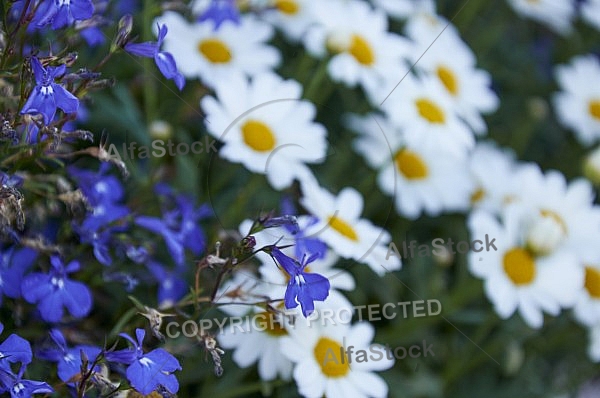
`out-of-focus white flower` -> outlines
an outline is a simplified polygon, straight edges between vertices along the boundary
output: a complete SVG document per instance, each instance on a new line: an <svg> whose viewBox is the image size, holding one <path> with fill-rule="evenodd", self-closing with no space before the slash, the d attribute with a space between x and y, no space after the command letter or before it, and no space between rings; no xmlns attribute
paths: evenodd
<svg viewBox="0 0 600 398"><path fill-rule="evenodd" d="M555 74L562 91L555 95L554 102L556 112L561 123L574 131L581 144L588 146L600 139L600 85L590 83L600 81L600 62L593 54L585 56L578 56L572 59L570 65L563 65L556 67Z"/></svg>
<svg viewBox="0 0 600 398"><path fill-rule="evenodd" d="M273 73L266 73L254 77L250 83L239 75L215 82L216 99L209 96L202 98L201 105L207 116L207 130L225 144L220 151L221 156L233 162L239 162L252 172L266 175L270 184L278 190L288 187L296 177L300 179L311 172L304 163L321 163L324 159L327 148L326 131L322 125L313 122L316 112L314 105L306 100L301 100L302 86L294 80L285 80Z"/></svg>
<svg viewBox="0 0 600 398"><path fill-rule="evenodd" d="M508 2L517 13L523 17L530 18L539 22L554 30L556 32L563 35L569 34L572 30L572 21L575 16L575 2L572 0L508 0Z"/></svg>
<svg viewBox="0 0 600 398"><path fill-rule="evenodd" d="M398 213L410 219L415 219L424 212L431 216L439 215L442 211L459 211L468 209L472 183L468 173L466 156L456 156L431 143L406 144L398 131L391 130L384 136L381 130L382 126L389 128L386 119L375 114L362 117L352 115L346 119L347 126L360 134L354 145L357 150L363 152L370 158L381 160L374 167L379 170L378 183L382 191L394 197Z"/></svg>
<svg viewBox="0 0 600 398"><path fill-rule="evenodd" d="M361 217L363 206L363 196L353 188L346 187L336 196L320 186L313 176L300 182L303 195L300 202L305 209L318 218L318 222L306 230L308 234L313 234L325 242L340 256L346 258L351 258L359 262L368 264L379 276L391 271L400 269L401 265L400 259L395 256L386 259L387 251L387 245L391 239L390 233L374 225L368 220Z"/></svg>
<svg viewBox="0 0 600 398"><path fill-rule="evenodd" d="M503 212L501 224L493 215L481 210L476 210L467 221L472 236L477 238L487 236L489 240L495 239L496 252L490 245L489 251L482 252L486 243L481 244L480 252L470 251L469 256L469 264L471 272L484 280L484 290L500 317L505 319L511 316L517 309L527 324L533 328L540 328L543 323L543 312L557 316L562 308L568 308L575 304L578 295L583 286L584 278L583 268L576 262L573 254L566 250L558 250L547 256L537 256L528 250L525 243L526 226L524 221L527 210L517 204L509 207Z"/></svg>
<svg viewBox="0 0 600 398"><path fill-rule="evenodd" d="M399 35L388 32L388 22L385 14L379 10L373 10L368 3L358 0L329 0L312 2L313 12L317 23L309 29L304 39L304 43L308 52L317 57L321 58L326 56L328 52L334 54L328 65L328 73L334 81L341 82L350 87L361 85L372 100L381 93L386 81L391 75L400 77L403 70L408 70L408 66L403 68L403 60L407 57L411 47L409 41Z"/></svg>
<svg viewBox="0 0 600 398"><path fill-rule="evenodd" d="M247 15L242 17L239 24L231 21L224 21L218 30L214 30L214 23L210 20L200 23L189 23L179 14L169 11L156 19L154 23L165 24L169 27L169 32L164 41L164 50L170 52L175 59L181 73L188 78L199 77L206 86L213 88L217 82L227 81L233 74L242 74L246 76L251 76L271 70L279 65L281 61L279 50L265 43L274 35L274 29L268 24L258 20L253 15Z"/></svg>
<svg viewBox="0 0 600 398"><path fill-rule="evenodd" d="M585 0L581 5L581 13L584 20L585 20L597 29L600 30L600 0Z"/></svg>
<svg viewBox="0 0 600 398"><path fill-rule="evenodd" d="M293 42L297 42L301 40L311 25L315 23L315 17L311 6L314 0L270 0L267 5L268 8L262 13L262 17L267 21L275 26L282 31L287 38Z"/></svg>
<svg viewBox="0 0 600 398"><path fill-rule="evenodd" d="M465 43L456 35L448 35L442 34L434 44L427 43L427 46L431 46L424 54L418 51L414 52L414 63L422 54L422 57L416 65L418 69L434 76L439 79L450 96L459 114L478 135L487 132L487 127L481 115L495 111L499 104L498 98L491 88L491 75L485 71L475 68L475 56Z"/></svg>
<svg viewBox="0 0 600 398"><path fill-rule="evenodd" d="M590 180L594 185L600 185L600 147L597 147L586 156L584 161L583 170L584 176Z"/></svg>
<svg viewBox="0 0 600 398"><path fill-rule="evenodd" d="M436 145L457 156L464 156L474 147L475 141L473 133L465 123L460 119L450 96L439 80L432 76L426 76L419 78L408 74L403 81L401 90L396 90L391 94L382 107L385 112L392 122L402 129L406 142L412 145Z"/></svg>
<svg viewBox="0 0 600 398"><path fill-rule="evenodd" d="M491 212L498 215L509 200L514 190L516 170L516 162L514 153L510 150L500 149L488 142L479 142L470 156L470 163L469 167L474 180L474 189L471 194L471 202L473 207Z"/></svg>
<svg viewBox="0 0 600 398"><path fill-rule="evenodd" d="M351 326L343 324L339 325L323 324L315 322L309 325L304 322L297 322L297 326L289 330L289 335L281 339L281 350L295 365L293 375L301 395L311 398L330 397L347 397L351 398L384 397L388 396L388 387L383 379L373 372L389 369L394 364L394 360L387 357L383 346L379 346L375 353L371 353L370 348L374 333L374 327L367 322L360 322ZM377 360L359 361L340 352L351 345L354 353L363 350Z"/></svg>

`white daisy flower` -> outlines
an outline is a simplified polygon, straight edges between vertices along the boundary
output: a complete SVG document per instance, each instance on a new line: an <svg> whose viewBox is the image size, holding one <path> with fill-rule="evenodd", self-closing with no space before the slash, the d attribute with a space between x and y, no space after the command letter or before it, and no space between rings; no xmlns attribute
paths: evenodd
<svg viewBox="0 0 600 398"><path fill-rule="evenodd" d="M555 74L562 91L556 94L554 98L555 109L560 122L574 131L581 144L588 146L600 139L600 85L589 83L600 80L600 61L592 55L574 57L570 65L563 65L556 67Z"/></svg>
<svg viewBox="0 0 600 398"><path fill-rule="evenodd" d="M307 101L301 100L302 86L294 80L284 80L273 72L255 76L251 82L240 76L233 76L215 83L216 98L208 96L202 99L201 106L207 116L207 128L210 134L222 141L224 145L220 151L220 155L229 161L241 163L250 171L260 174L265 174L269 182L275 189L280 190L289 186L295 178L303 178L311 172L304 163L319 163L323 161L327 150L326 131L322 125L313 122L316 112L314 105Z"/></svg>
<svg viewBox="0 0 600 398"><path fill-rule="evenodd" d="M442 35L434 44L428 43L427 46L431 45L428 51L424 53L422 57L416 65L417 68L438 78L450 96L459 114L478 135L487 132L487 126L481 115L495 111L499 104L499 99L491 88L491 76L488 72L475 68L475 56L465 43L456 35ZM422 52L415 51L415 57L421 56Z"/></svg>
<svg viewBox="0 0 600 398"><path fill-rule="evenodd" d="M586 155L584 162L583 169L584 176L590 180L592 184L596 185L600 185L600 145Z"/></svg>
<svg viewBox="0 0 600 398"><path fill-rule="evenodd" d="M323 326L316 322L309 325L303 322L298 322L296 326L289 330L289 335L281 339L281 351L291 360L295 363L293 375L301 395L309 398L334 397L360 398L365 397L386 397L388 393L388 387L384 380L372 372L386 370L393 366L394 360L388 359L382 346L372 350L378 353L370 353L371 343L374 336L374 329L372 325L366 322L360 322L352 326L348 325L331 325ZM346 349L351 346L354 353L364 350L373 359L364 361L357 361L363 356L349 357L339 351Z"/></svg>
<svg viewBox="0 0 600 398"><path fill-rule="evenodd" d="M382 107L392 122L400 127L405 133L406 142L412 145L434 144L458 156L463 156L474 147L475 141L472 131L459 117L448 93L439 80L431 75L420 78L408 74L403 81L401 90L395 90L389 97Z"/></svg>
<svg viewBox="0 0 600 398"><path fill-rule="evenodd" d="M536 256L527 249L524 236L525 230L523 223L525 211L518 205L509 206L503 213L502 224L492 215L482 210L477 210L469 217L468 224L472 237L487 237L498 250L491 249L485 253L472 251L469 254L469 264L471 272L484 280L484 290L501 319L508 319L517 309L525 321L531 328L540 328L543 323L543 311L556 317L562 309L574 305L584 280L583 268L575 262L572 254L565 250L557 251L547 256Z"/></svg>
<svg viewBox="0 0 600 398"><path fill-rule="evenodd" d="M225 327L222 333L217 335L218 342L223 349L234 350L232 357L233 361L240 367L245 368L257 364L259 377L263 380L272 380L278 377L284 380L291 380L293 364L281 351L280 340L288 334L286 327L289 323L289 318L280 314L261 311L250 313L247 323L242 325L238 328L232 327Z"/></svg>
<svg viewBox="0 0 600 398"><path fill-rule="evenodd" d="M404 32L407 37L415 42L417 46L412 53L412 57L413 63L422 54L423 54L432 43L444 37L453 36L452 39L460 41L460 34L456 26L443 17L436 13L436 9L435 2L427 0L423 1L417 0L414 13L407 21L404 27Z"/></svg>
<svg viewBox="0 0 600 398"><path fill-rule="evenodd" d="M545 25L560 34L565 35L569 34L572 30L572 22L575 16L575 5L573 0L508 0L508 2L519 15L526 18L530 18Z"/></svg>
<svg viewBox="0 0 600 398"><path fill-rule="evenodd" d="M424 212L431 216L439 215L442 211L460 211L468 209L472 185L468 172L466 157L445 152L440 146L424 143L407 145L396 131L383 137L380 129L388 124L383 117L372 115L367 117L351 116L347 119L347 126L360 133L360 139L355 142L355 148L366 154L368 158L378 158L378 184L383 192L394 197L398 213L410 219L415 219Z"/></svg>
<svg viewBox="0 0 600 398"><path fill-rule="evenodd" d="M541 255L549 254L562 249L567 250L575 256L577 265L582 266L585 259L589 258L597 252L597 243L600 239L600 207L593 204L595 195L591 185L586 179L576 179L568 184L563 174L557 171L551 170L544 174L540 173L522 186L522 205L529 209L528 216L529 220L528 229L525 238L530 250Z"/></svg>
<svg viewBox="0 0 600 398"><path fill-rule="evenodd" d="M479 142L470 156L469 167L475 184L474 189L471 194L471 202L473 207L485 210L494 214L500 214L503 207L509 202L515 189L516 159L515 153L510 150L497 148L494 144L486 142Z"/></svg>
<svg viewBox="0 0 600 398"><path fill-rule="evenodd" d="M386 80L391 75L397 75L402 69L402 62L412 47L406 39L398 35L388 32L388 23L385 14L379 10L373 10L368 3L357 0L327 0L312 3L313 10L317 23L309 29L304 38L304 43L309 53L322 59L328 52L334 54L328 64L328 73L334 81L341 82L350 87L356 87L359 83L373 100L384 86Z"/></svg>
<svg viewBox="0 0 600 398"><path fill-rule="evenodd" d="M581 4L581 12L583 19L600 31L600 0L587 0Z"/></svg>
<svg viewBox="0 0 600 398"><path fill-rule="evenodd" d="M169 11L155 20L155 24L167 24L170 33L164 39L163 50L170 52L173 56L181 73L188 78L198 77L207 86L213 88L217 82L227 81L233 74L242 74L246 76L251 76L271 70L279 65L281 61L281 55L277 49L265 43L273 36L274 30L269 24L260 21L251 15L242 16L239 25L231 21L225 21L218 30L214 30L214 22L210 20L200 23L190 23L177 13Z"/></svg>
<svg viewBox="0 0 600 398"><path fill-rule="evenodd" d="M263 19L269 22L282 31L287 38L293 42L299 42L305 34L310 26L315 23L315 18L311 6L314 0L270 0L266 10L262 14Z"/></svg>
<svg viewBox="0 0 600 398"><path fill-rule="evenodd" d="M390 233L374 225L368 220L360 217L363 209L363 198L359 192L352 188L346 187L336 196L320 186L313 176L300 181L303 195L300 202L307 211L318 218L318 222L307 229L307 234L317 237L325 242L339 255L344 258L351 258L359 262L365 263L380 276L390 271L400 269L401 265L400 259L395 256L386 259L387 251L387 246L391 239Z"/></svg>

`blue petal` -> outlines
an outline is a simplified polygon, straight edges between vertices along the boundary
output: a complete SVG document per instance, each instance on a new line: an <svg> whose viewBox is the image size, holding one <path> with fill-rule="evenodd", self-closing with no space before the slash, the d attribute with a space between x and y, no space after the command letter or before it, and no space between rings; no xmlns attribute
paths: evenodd
<svg viewBox="0 0 600 398"><path fill-rule="evenodd" d="M284 302L286 308L289 309L298 307L298 303L295 298L299 295L300 288L292 279L289 284L288 282L287 288L285 293Z"/></svg>
<svg viewBox="0 0 600 398"><path fill-rule="evenodd" d="M144 57L150 58L154 57L158 50L158 46L156 42L145 42L143 43L127 43L124 48L128 52L134 55Z"/></svg>
<svg viewBox="0 0 600 398"><path fill-rule="evenodd" d="M45 70L41 63L36 57L32 57L30 62L34 73L35 80L38 85L42 84L44 75L45 74Z"/></svg>
<svg viewBox="0 0 600 398"><path fill-rule="evenodd" d="M91 0L71 0L70 4L70 8L71 14L75 20L85 20L91 18L94 12L94 8L93 4Z"/></svg>
<svg viewBox="0 0 600 398"><path fill-rule="evenodd" d="M62 319L64 311L63 308L63 295L58 291L50 294L38 302L38 309L43 320L49 322L58 322Z"/></svg>
<svg viewBox="0 0 600 398"><path fill-rule="evenodd" d="M314 310L314 305L313 298L310 293L306 286L301 286L298 293L298 300L301 306L303 315L307 318Z"/></svg>
<svg viewBox="0 0 600 398"><path fill-rule="evenodd" d="M277 247L272 247L272 255L290 276L292 279L299 274L300 270L297 261L291 258L286 255Z"/></svg>
<svg viewBox="0 0 600 398"><path fill-rule="evenodd" d="M50 283L50 278L48 275L40 273L34 273L29 275L23 279L21 286L21 292L24 299L30 303L36 303L51 294L53 290L53 287Z"/></svg>
<svg viewBox="0 0 600 398"><path fill-rule="evenodd" d="M126 373L127 378L133 387L139 392L144 395L147 395L153 392L158 386L158 382L155 370L151 367L142 365L139 359L135 361L127 368Z"/></svg>
<svg viewBox="0 0 600 398"><path fill-rule="evenodd" d="M52 86L54 93L55 105L66 113L76 113L79 107L79 99L69 92L63 87L53 82Z"/></svg>
<svg viewBox="0 0 600 398"><path fill-rule="evenodd" d="M50 393L55 392L51 386L44 382L28 380L18 380L15 384L11 391L11 398L30 398L33 394Z"/></svg>
<svg viewBox="0 0 600 398"><path fill-rule="evenodd" d="M42 87L37 85L32 91L28 99L20 112L22 114L39 114L41 113L44 117L44 124L49 124L52 120L56 112L56 106L52 95L45 95L41 93Z"/></svg>
<svg viewBox="0 0 600 398"><path fill-rule="evenodd" d="M31 363L32 359L32 353L30 344L24 339L17 335L11 334L0 346L0 353L2 360L5 360L11 363L21 362L24 365Z"/></svg>
<svg viewBox="0 0 600 398"><path fill-rule="evenodd" d="M303 276L306 282L303 287L306 290L310 292L310 295L314 300L323 301L328 297L330 288L330 284L329 280L321 275L317 274L309 273L304 273Z"/></svg>
<svg viewBox="0 0 600 398"><path fill-rule="evenodd" d="M64 290L62 291L62 295L64 304L72 315L77 318L81 318L85 316L90 312L92 305L92 297L89 289L85 284L67 279L64 279Z"/></svg>

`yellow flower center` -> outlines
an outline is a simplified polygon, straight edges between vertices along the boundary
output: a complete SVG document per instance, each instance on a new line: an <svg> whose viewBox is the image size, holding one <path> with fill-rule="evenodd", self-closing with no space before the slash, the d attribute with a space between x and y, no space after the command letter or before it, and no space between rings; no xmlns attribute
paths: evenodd
<svg viewBox="0 0 600 398"><path fill-rule="evenodd" d="M473 192L470 198L470 202L473 204L474 204L482 200L485 196L486 195L484 190L482 188L478 188L475 192Z"/></svg>
<svg viewBox="0 0 600 398"><path fill-rule="evenodd" d="M598 100L594 100L590 101L589 106L589 112L593 118L594 118L600 121L600 99L596 99Z"/></svg>
<svg viewBox="0 0 600 398"><path fill-rule="evenodd" d="M329 225L340 234L349 239L353 241L358 241L358 236L354 229L346 222L340 218L336 216L331 216L328 220Z"/></svg>
<svg viewBox="0 0 600 398"><path fill-rule="evenodd" d="M299 6L298 5L295 1L291 0L276 0L275 5L276 8L281 12L288 15L293 15L297 14L299 10Z"/></svg>
<svg viewBox="0 0 600 398"><path fill-rule="evenodd" d="M444 66L437 67L437 75L444 85L449 92L455 97L458 93L458 80L452 70Z"/></svg>
<svg viewBox="0 0 600 398"><path fill-rule="evenodd" d="M249 147L258 152L263 152L270 151L275 147L276 141L274 134L268 126L260 121L252 120L247 120L241 128L243 140Z"/></svg>
<svg viewBox="0 0 600 398"><path fill-rule="evenodd" d="M232 56L228 46L224 42L220 40L215 38L207 39L201 41L198 45L198 51L207 59L212 63L218 64L221 63L227 63L231 61Z"/></svg>
<svg viewBox="0 0 600 398"><path fill-rule="evenodd" d="M441 124L445 122L445 116L443 111L438 105L433 102L429 100L424 98L419 98L415 103L417 107L419 113L421 117L422 117L431 123L437 124Z"/></svg>
<svg viewBox="0 0 600 398"><path fill-rule="evenodd" d="M321 368L322 373L330 378L344 377L350 370L350 367L348 363L348 359L345 354L342 357L341 346L338 342L326 337L321 337L314 349L314 356Z"/></svg>
<svg viewBox="0 0 600 398"><path fill-rule="evenodd" d="M348 51L361 65L369 66L373 64L375 60L375 56L373 51L369 43L365 39L360 36L356 35L352 35L352 39Z"/></svg>
<svg viewBox="0 0 600 398"><path fill-rule="evenodd" d="M263 315L256 320L261 323L260 328L266 328L264 331L268 334L276 337L283 336L288 334L287 330L282 326L280 322L274 322L276 314L268 312L263 312L258 315Z"/></svg>
<svg viewBox="0 0 600 398"><path fill-rule="evenodd" d="M590 296L596 299L600 299L600 271L595 268L590 266L585 266L585 287Z"/></svg>
<svg viewBox="0 0 600 398"><path fill-rule="evenodd" d="M555 212L551 210L543 209L539 212L543 217L547 217L550 218L558 224L559 224L562 230L565 235L567 234L567 226L563 219Z"/></svg>
<svg viewBox="0 0 600 398"><path fill-rule="evenodd" d="M419 155L413 152L406 149L402 149L396 154L395 158L395 162L398 169L407 179L425 179L428 175L428 169L426 164Z"/></svg>
<svg viewBox="0 0 600 398"><path fill-rule="evenodd" d="M535 262L530 253L523 249L516 247L506 252L503 259L503 266L504 270L508 276L515 285L525 285L529 284L534 280L536 273Z"/></svg>

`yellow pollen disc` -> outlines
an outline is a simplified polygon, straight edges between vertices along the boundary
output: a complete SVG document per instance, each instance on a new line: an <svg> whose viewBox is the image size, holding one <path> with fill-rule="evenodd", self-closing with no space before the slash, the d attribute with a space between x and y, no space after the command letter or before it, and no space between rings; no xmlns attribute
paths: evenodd
<svg viewBox="0 0 600 398"><path fill-rule="evenodd" d="M585 287L590 296L596 299L600 299L600 271L594 267L586 266L585 269Z"/></svg>
<svg viewBox="0 0 600 398"><path fill-rule="evenodd" d="M260 121L252 120L247 120L241 128L242 136L245 143L251 148L256 151L261 152L271 151L275 147L276 141L274 134L268 126Z"/></svg>
<svg viewBox="0 0 600 398"><path fill-rule="evenodd" d="M348 223L341 219L336 216L331 216L328 220L329 225L340 234L349 239L353 241L358 241L358 236L354 229Z"/></svg>
<svg viewBox="0 0 600 398"><path fill-rule="evenodd" d="M596 100L592 100L589 104L589 112L592 116L592 117L600 121L600 99Z"/></svg>
<svg viewBox="0 0 600 398"><path fill-rule="evenodd" d="M437 124L441 124L445 122L445 116L443 111L438 105L433 102L429 100L424 98L419 98L415 103L419 112L420 116L427 120L431 123Z"/></svg>
<svg viewBox="0 0 600 398"><path fill-rule="evenodd" d="M547 217L552 219L557 223L559 224L564 234L567 234L567 228L566 224L562 218L555 212L551 210L543 209L539 212L543 217Z"/></svg>
<svg viewBox="0 0 600 398"><path fill-rule="evenodd" d="M419 155L413 152L406 149L402 149L396 154L395 158L395 162L398 169L406 178L411 180L416 179L425 179L428 175L428 169L426 164Z"/></svg>
<svg viewBox="0 0 600 398"><path fill-rule="evenodd" d="M535 262L530 253L523 249L516 247L506 252L503 259L503 266L504 270L508 276L515 285L525 285L529 284L534 280L536 273Z"/></svg>
<svg viewBox="0 0 600 398"><path fill-rule="evenodd" d="M373 64L375 60L375 56L373 51L369 43L362 37L357 35L353 35L351 43L348 51L361 65L369 66Z"/></svg>
<svg viewBox="0 0 600 398"><path fill-rule="evenodd" d="M485 196L486 195L484 190L481 188L479 188L472 194L470 200L472 204L476 203L482 200Z"/></svg>
<svg viewBox="0 0 600 398"><path fill-rule="evenodd" d="M299 6L298 5L295 1L291 0L276 0L275 5L276 8L281 12L288 15L293 15L297 14L299 10Z"/></svg>
<svg viewBox="0 0 600 398"><path fill-rule="evenodd" d="M456 77L452 70L443 66L439 66L437 70L437 75L444 85L449 92L454 96L458 94L458 82Z"/></svg>
<svg viewBox="0 0 600 398"><path fill-rule="evenodd" d="M231 61L232 56L228 46L224 42L220 40L215 38L207 39L201 41L198 45L198 51L206 58L212 63L227 63Z"/></svg>
<svg viewBox="0 0 600 398"><path fill-rule="evenodd" d="M280 322L274 322L276 314L268 312L263 312L257 315L256 321L259 325L261 329L266 328L264 331L268 334L274 336L283 336L289 334L286 330L281 324Z"/></svg>
<svg viewBox="0 0 600 398"><path fill-rule="evenodd" d="M314 355L321 368L322 373L328 377L332 378L343 377L350 371L348 360L344 352L343 358L340 350L341 346L339 343L326 337L321 337L314 349Z"/></svg>

